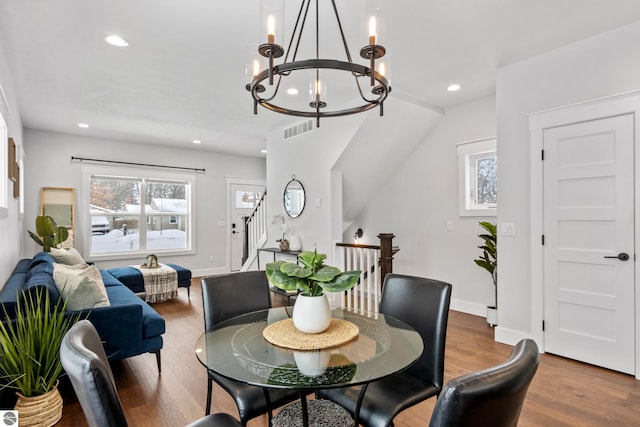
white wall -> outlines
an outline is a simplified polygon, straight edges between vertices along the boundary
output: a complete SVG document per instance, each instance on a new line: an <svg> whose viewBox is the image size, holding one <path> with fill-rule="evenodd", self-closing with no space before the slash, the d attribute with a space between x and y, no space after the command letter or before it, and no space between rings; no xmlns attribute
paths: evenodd
<svg viewBox="0 0 640 427"><path fill-rule="evenodd" d="M0 185L5 185L8 191L8 208L6 218L4 215L0 216L0 288L2 288L21 256L23 240L22 223L19 212L19 199L13 198L13 183L8 180L7 176L1 176ZM7 105L0 94L0 111L8 127L8 136L14 139L15 144L20 148L23 143L22 127L20 115L15 97L14 88L8 65L6 61L2 45L0 42L0 86L6 98Z"/></svg>
<svg viewBox="0 0 640 427"><path fill-rule="evenodd" d="M25 179L25 229L33 229L35 218L39 213L39 196L41 187L71 187L76 189L76 232L75 247L83 251L80 225L85 217L81 203L82 179L82 165L71 161L71 156L197 168L205 168L206 172L196 174L196 231L195 242L196 254L173 257L162 262L174 262L190 269L196 274L211 274L215 272L228 271L227 261L227 228L218 226L219 221L227 221L227 198L226 177L257 179L265 180L265 160L261 158L245 157L208 152L187 147L181 149L85 137L27 129L24 134L26 155L25 166L27 175ZM25 242L24 257L30 257L40 249L28 236ZM109 268L130 264L125 260L99 262L99 268ZM209 262L209 256L214 256L214 263ZM130 260L135 263L143 259Z"/></svg>
<svg viewBox="0 0 640 427"><path fill-rule="evenodd" d="M393 269L395 273L415 275L447 281L453 284L452 308L484 316L488 304L493 303L493 287L490 274L475 265L472 260L479 255L477 235L483 230L478 226L478 220L489 220L495 222L495 218L463 217L458 216L458 177L456 143L488 137L496 135L495 99L491 96L447 109L443 117L380 190L345 233L345 241L353 241L354 228L363 227L364 235L360 242L368 244L378 244L377 234L383 232L392 233L396 236L392 242L400 248L394 259ZM453 222L453 230L446 231L447 220ZM499 152L499 169L504 162Z"/></svg>
<svg viewBox="0 0 640 427"><path fill-rule="evenodd" d="M497 139L499 160L498 179L499 206L498 213L499 223L512 222L516 224L516 236L500 236L499 257L499 326L496 330L496 340L513 343L542 325L532 325L530 267L531 247L530 224L531 206L529 197L530 181L530 163L528 114L560 106L640 89L640 57L638 45L640 38L640 23L636 23L499 69L497 80L497 112L498 122Z"/></svg>
<svg viewBox="0 0 640 427"><path fill-rule="evenodd" d="M300 236L303 250L313 250L316 244L318 252L328 254L327 263L331 262L333 243L331 213L332 207L331 168L363 120L363 115L325 119L321 121L321 126L308 133L283 141L281 129L274 129L267 137L267 181L268 219L277 214L283 214L290 233ZM306 195L306 205L301 215L297 218L288 218L283 207L283 189L293 174L303 183ZM267 247L277 247L276 240L282 236L277 225L269 224Z"/></svg>

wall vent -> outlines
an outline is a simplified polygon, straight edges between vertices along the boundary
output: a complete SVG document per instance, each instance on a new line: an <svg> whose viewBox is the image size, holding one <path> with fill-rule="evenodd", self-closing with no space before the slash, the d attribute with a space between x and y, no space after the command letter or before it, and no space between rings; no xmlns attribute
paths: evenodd
<svg viewBox="0 0 640 427"><path fill-rule="evenodd" d="M313 123L313 119L310 119L303 122L297 124L293 126L283 129L283 140L287 140L311 131L314 129Z"/></svg>

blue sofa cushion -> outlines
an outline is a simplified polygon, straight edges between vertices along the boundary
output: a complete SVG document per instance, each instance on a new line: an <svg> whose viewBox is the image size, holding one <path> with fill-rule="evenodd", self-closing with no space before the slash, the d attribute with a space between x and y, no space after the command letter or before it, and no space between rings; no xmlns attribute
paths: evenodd
<svg viewBox="0 0 640 427"><path fill-rule="evenodd" d="M13 274L20 273L24 273L28 272L29 269L32 261L31 259L23 259L18 262L18 263L15 268Z"/></svg>
<svg viewBox="0 0 640 427"><path fill-rule="evenodd" d="M26 281L23 286L23 290L27 292L31 292L38 288L45 288L49 295L51 305L57 304L60 298L60 294L55 284L53 277L53 263L43 261L35 264L31 263L32 266L27 273Z"/></svg>
<svg viewBox="0 0 640 427"><path fill-rule="evenodd" d="M163 334L165 331L165 321L155 310L141 299L133 294L129 289L123 286L112 286L107 288L107 293L112 306L115 306L129 304L136 304L142 306L143 334L143 338L147 338L157 336ZM118 321L118 319L113 319L114 323ZM135 298L131 298L132 294Z"/></svg>
<svg viewBox="0 0 640 427"><path fill-rule="evenodd" d="M34 256L30 263L29 269L33 268L37 265L41 263L48 263L52 264L55 262L52 256L47 252L40 252Z"/></svg>

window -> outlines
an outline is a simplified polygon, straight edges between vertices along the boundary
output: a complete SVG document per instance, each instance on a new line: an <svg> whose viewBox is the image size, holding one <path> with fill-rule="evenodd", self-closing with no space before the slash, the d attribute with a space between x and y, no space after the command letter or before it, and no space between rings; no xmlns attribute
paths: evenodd
<svg viewBox="0 0 640 427"><path fill-rule="evenodd" d="M459 216L495 216L497 209L497 161L496 138L490 138L457 144L459 179Z"/></svg>
<svg viewBox="0 0 640 427"><path fill-rule="evenodd" d="M142 177L142 171L108 170L97 168L87 168L85 180L87 199L85 209L90 220L86 222L86 229L92 230L83 234L90 236L88 240L89 253L92 259L115 259L146 255L150 252L156 253L192 253L193 227L193 216L195 175L168 173L152 173L145 171Z"/></svg>

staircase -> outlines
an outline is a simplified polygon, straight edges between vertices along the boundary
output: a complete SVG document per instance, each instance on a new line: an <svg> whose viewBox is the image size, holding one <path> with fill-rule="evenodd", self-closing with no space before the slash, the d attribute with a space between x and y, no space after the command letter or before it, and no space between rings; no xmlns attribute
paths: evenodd
<svg viewBox="0 0 640 427"><path fill-rule="evenodd" d="M244 224L244 236L242 266L240 271L247 271L256 260L257 254L257 249L263 247L267 239L267 208L266 189L257 205L250 216L246 217Z"/></svg>
<svg viewBox="0 0 640 427"><path fill-rule="evenodd" d="M393 255L400 249L392 246L393 233L382 233L377 236L380 240L380 246L343 243L337 243L334 252L334 260L337 266L344 271L361 270L360 281L350 290L343 293L339 306L359 314L375 317L379 310L379 305L385 276L393 270Z"/></svg>

